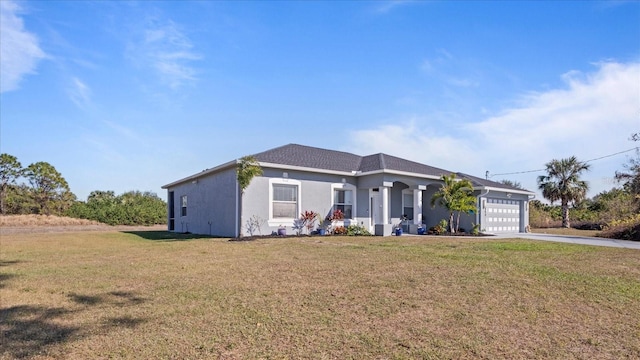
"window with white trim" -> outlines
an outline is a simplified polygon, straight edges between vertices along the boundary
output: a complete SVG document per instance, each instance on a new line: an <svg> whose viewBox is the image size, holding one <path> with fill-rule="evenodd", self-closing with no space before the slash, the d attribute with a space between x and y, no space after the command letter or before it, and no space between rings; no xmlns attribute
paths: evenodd
<svg viewBox="0 0 640 360"><path fill-rule="evenodd" d="M268 207L269 217L267 222L269 226L292 226L294 222L299 216L302 208L301 193L301 189L302 185L301 181L287 178L271 178L269 181L268 195L269 202Z"/></svg>
<svg viewBox="0 0 640 360"><path fill-rule="evenodd" d="M354 185L347 183L335 183L331 185L331 197L332 211L341 210L345 219L355 219L356 215L356 188Z"/></svg>
<svg viewBox="0 0 640 360"><path fill-rule="evenodd" d="M353 191L345 189L334 189L334 211L341 210L344 215L345 219L353 219Z"/></svg>
<svg viewBox="0 0 640 360"><path fill-rule="evenodd" d="M273 184L272 215L273 219L280 218L288 219L297 218L299 213L298 198L298 185L280 184Z"/></svg>

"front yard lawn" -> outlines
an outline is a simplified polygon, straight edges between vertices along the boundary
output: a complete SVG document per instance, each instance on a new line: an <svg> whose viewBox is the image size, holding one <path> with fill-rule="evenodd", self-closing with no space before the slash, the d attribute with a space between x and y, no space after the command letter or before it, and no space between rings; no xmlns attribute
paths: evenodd
<svg viewBox="0 0 640 360"><path fill-rule="evenodd" d="M545 359L611 359L640 358L640 251L520 240L417 237L309 237L230 242L225 239L183 238L173 241L170 234L113 231L2 235L0 250L0 358L140 358L241 359L270 358L347 359L351 358L408 359L472 358Z"/></svg>

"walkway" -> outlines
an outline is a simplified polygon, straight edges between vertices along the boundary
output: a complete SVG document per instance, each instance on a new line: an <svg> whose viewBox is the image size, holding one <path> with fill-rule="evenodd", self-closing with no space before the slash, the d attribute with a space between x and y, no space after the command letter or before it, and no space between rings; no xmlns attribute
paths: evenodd
<svg viewBox="0 0 640 360"><path fill-rule="evenodd" d="M534 233L520 233L516 234L512 234L496 235L500 238L520 238L525 239L558 242L589 245L597 246L616 247L634 249L640 250L640 242L592 237L573 236L565 235L542 234Z"/></svg>

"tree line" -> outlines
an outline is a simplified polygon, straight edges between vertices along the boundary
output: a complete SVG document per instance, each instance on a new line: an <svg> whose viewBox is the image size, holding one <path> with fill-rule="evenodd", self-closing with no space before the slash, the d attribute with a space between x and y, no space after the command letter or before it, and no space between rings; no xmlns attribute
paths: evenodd
<svg viewBox="0 0 640 360"><path fill-rule="evenodd" d="M67 182L60 172L56 170L54 166L46 162L35 162L24 168L15 156L4 153L0 155L0 214L5 215L36 214L66 216L93 220L112 225L149 225L166 223L166 203L154 193L150 192L131 191L118 195L111 191L102 191L98 190L91 192L86 201L79 201L71 191Z"/></svg>
<svg viewBox="0 0 640 360"><path fill-rule="evenodd" d="M630 158L623 166L624 170L615 172L615 178L621 186L601 193L590 199L585 197L589 187L588 183L580 178L583 173L590 170L590 165L585 162L580 161L574 156L564 159L554 159L546 164L546 174L538 177L537 182L544 198L550 201L551 205L535 200L530 203L530 223L532 227L554 227L557 222L561 221L561 226L566 228L571 227L571 219L576 220L573 227L597 229L618 227L625 238L639 238L640 234L636 234L640 229L640 150L636 149L635 157ZM631 136L630 140L636 142L640 141L640 132ZM554 206L554 202L559 202L560 206Z"/></svg>

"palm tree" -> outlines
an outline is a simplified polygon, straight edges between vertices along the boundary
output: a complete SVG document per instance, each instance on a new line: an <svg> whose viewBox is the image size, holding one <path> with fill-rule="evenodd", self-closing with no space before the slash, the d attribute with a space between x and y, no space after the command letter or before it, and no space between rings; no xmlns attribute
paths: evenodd
<svg viewBox="0 0 640 360"><path fill-rule="evenodd" d="M570 228L569 215L569 204L578 202L584 199L589 187L586 181L580 180L580 176L583 171L588 171L591 166L583 162L579 161L573 156L567 159L553 160L546 164L546 169L547 175L542 175L537 178L538 188L542 191L542 195L552 203L556 201L560 201L562 210L562 227L566 228Z"/></svg>
<svg viewBox="0 0 640 360"><path fill-rule="evenodd" d="M460 215L463 211L469 213L476 210L476 199L473 195L473 184L467 179L457 180L455 174L449 175L442 175L441 179L444 183L438 191L431 197L431 206L433 207L438 204L446 208L449 212L449 225L451 233L458 232ZM454 226L454 215L457 211L457 220Z"/></svg>
<svg viewBox="0 0 640 360"><path fill-rule="evenodd" d="M239 209L240 219L239 224L239 228L238 230L241 237L242 235L242 201L244 193L246 189L249 185L252 179L256 176L261 176L263 173L262 169L259 163L255 157L251 156L244 156L238 160L236 167L236 173L238 185L240 190Z"/></svg>

